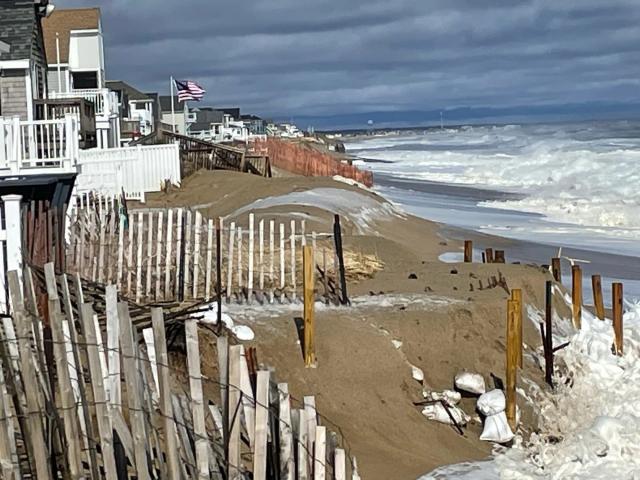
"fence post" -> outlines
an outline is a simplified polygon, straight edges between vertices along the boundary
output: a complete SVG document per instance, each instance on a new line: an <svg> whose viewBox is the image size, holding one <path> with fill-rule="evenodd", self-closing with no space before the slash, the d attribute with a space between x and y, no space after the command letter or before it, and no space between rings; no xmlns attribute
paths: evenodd
<svg viewBox="0 0 640 480"><path fill-rule="evenodd" d="M561 283L562 279L561 263L561 259L557 257L553 258L552 259L552 271L553 277L556 282Z"/></svg>
<svg viewBox="0 0 640 480"><path fill-rule="evenodd" d="M548 385L553 388L554 353L553 352L552 322L553 308L553 292L552 290L553 284L550 280L546 282L545 303L545 339L543 337L545 358L545 380Z"/></svg>
<svg viewBox="0 0 640 480"><path fill-rule="evenodd" d="M326 427L322 426L316 426L315 438L314 461L314 480L325 480L326 476Z"/></svg>
<svg viewBox="0 0 640 480"><path fill-rule="evenodd" d="M280 420L279 424L280 444L280 478L283 480L294 480L295 471L292 433L292 424L290 406L290 397L287 383L278 383L279 405L279 414Z"/></svg>
<svg viewBox="0 0 640 480"><path fill-rule="evenodd" d="M582 304L583 303L582 296L582 271L580 265L572 265L572 305L573 323L576 329L581 329Z"/></svg>
<svg viewBox="0 0 640 480"><path fill-rule="evenodd" d="M257 372L256 401L255 424L255 439L254 454L253 477L256 480L266 480L267 466L267 434L269 423L269 382L270 372L267 370L261 370Z"/></svg>
<svg viewBox="0 0 640 480"><path fill-rule="evenodd" d="M255 240L254 223L255 219L253 213L249 213L249 233L248 256L248 268L247 291L247 295L248 303L252 302L253 287L254 273L254 238Z"/></svg>
<svg viewBox="0 0 640 480"><path fill-rule="evenodd" d="M227 254L228 254L227 260L228 262L227 273L227 277L226 294L227 302L230 302L233 278L233 266L234 262L233 258L234 254L235 232L235 222L231 222L229 228L229 242Z"/></svg>
<svg viewBox="0 0 640 480"><path fill-rule="evenodd" d="M517 307L516 302L512 300L508 300L507 317L507 333L506 337L507 341L506 354L506 413L507 419L512 431L516 432L516 393L517 371L518 358L517 349Z"/></svg>
<svg viewBox="0 0 640 480"><path fill-rule="evenodd" d="M22 195L12 194L0 197L4 204L5 225L6 233L6 271L16 271L20 285L23 285L22 272L23 259L22 250L22 226L20 208Z"/></svg>
<svg viewBox="0 0 640 480"><path fill-rule="evenodd" d="M473 261L473 242L469 240L465 240L464 245L464 263L472 263Z"/></svg>
<svg viewBox="0 0 640 480"><path fill-rule="evenodd" d="M227 478L234 480L238 478L240 474L240 462L241 458L240 453L240 434L241 428L239 410L241 397L240 393L241 369L241 345L229 346L229 386L228 390L229 406L227 412L228 416L229 434L227 439L228 457L228 473Z"/></svg>
<svg viewBox="0 0 640 480"><path fill-rule="evenodd" d="M511 293L512 293L512 299L515 303L516 315L516 332L517 340L516 338L517 351L518 367L523 369L523 329L522 312L523 308L522 297L522 289L513 289Z"/></svg>
<svg viewBox="0 0 640 480"><path fill-rule="evenodd" d="M605 310L604 306L602 288L601 279L601 275L592 275L592 286L594 305L596 316L601 320L605 320Z"/></svg>
<svg viewBox="0 0 640 480"><path fill-rule="evenodd" d="M615 338L614 349L615 353L620 356L623 354L623 283L612 283L612 307L613 325Z"/></svg>
<svg viewBox="0 0 640 480"><path fill-rule="evenodd" d="M341 301L342 305L347 305L350 303L347 292L346 275L344 261L342 237L342 231L340 221L340 217L337 213L334 217L334 240L339 266Z"/></svg>
<svg viewBox="0 0 640 480"><path fill-rule="evenodd" d="M304 275L303 279L304 317L304 349L305 367L315 367L317 363L315 351L315 331L314 308L314 271L315 263L313 250L311 246L305 246L303 249L303 265Z"/></svg>

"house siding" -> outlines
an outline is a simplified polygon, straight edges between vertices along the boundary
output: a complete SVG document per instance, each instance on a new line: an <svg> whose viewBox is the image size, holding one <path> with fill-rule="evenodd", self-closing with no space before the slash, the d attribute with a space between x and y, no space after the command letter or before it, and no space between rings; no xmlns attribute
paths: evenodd
<svg viewBox="0 0 640 480"><path fill-rule="evenodd" d="M9 117L18 116L23 120L27 120L27 97L25 81L25 70L3 70L0 75L0 115L4 117Z"/></svg>

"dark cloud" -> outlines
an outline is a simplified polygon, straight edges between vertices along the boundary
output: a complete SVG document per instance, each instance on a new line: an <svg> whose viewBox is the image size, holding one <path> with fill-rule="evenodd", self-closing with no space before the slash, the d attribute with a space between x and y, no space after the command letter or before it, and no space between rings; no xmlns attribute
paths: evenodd
<svg viewBox="0 0 640 480"><path fill-rule="evenodd" d="M243 109L274 116L321 115L373 111L430 110L463 106L508 108L513 106L594 102L627 103L640 102L640 1L636 0L503 0L244 0L228 1L212 0L108 0L101 3L108 76L132 82L145 90L167 93L170 75L197 80L209 91L205 102L218 105L240 105ZM89 0L57 0L59 8L97 4Z"/></svg>

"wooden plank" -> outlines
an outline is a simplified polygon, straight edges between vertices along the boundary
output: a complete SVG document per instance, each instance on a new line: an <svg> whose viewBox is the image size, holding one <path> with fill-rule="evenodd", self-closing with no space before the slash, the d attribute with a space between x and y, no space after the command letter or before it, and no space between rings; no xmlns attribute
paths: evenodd
<svg viewBox="0 0 640 480"><path fill-rule="evenodd" d="M137 246L136 269L136 290L135 295L136 303L140 303L142 298L142 261L143 241L144 235L143 222L144 217L142 212L138 212L137 237Z"/></svg>
<svg viewBox="0 0 640 480"><path fill-rule="evenodd" d="M258 255L259 275L259 288L261 295L264 295L265 277L264 252L264 219L261 219L258 226L259 234L259 251Z"/></svg>
<svg viewBox="0 0 640 480"><path fill-rule="evenodd" d="M164 432L163 439L170 480L180 480L180 473L177 440L177 435L171 399L171 387L167 348L166 337L163 312L161 308L152 308L151 311L153 330L157 357L159 390L159 406L163 421Z"/></svg>
<svg viewBox="0 0 640 480"><path fill-rule="evenodd" d="M345 450L340 448L336 448L334 454L334 480L346 480L346 459Z"/></svg>
<svg viewBox="0 0 640 480"><path fill-rule="evenodd" d="M275 225L275 221L270 219L269 226L269 278L270 288L269 301L273 303L274 295L274 289L276 281L274 274L274 265L275 251L274 247Z"/></svg>
<svg viewBox="0 0 640 480"><path fill-rule="evenodd" d="M105 247L106 225L106 220L104 211L101 210L99 217L100 222L99 239L99 244L98 249L99 253L98 260L98 273L97 277L98 283L104 283L105 279L104 277L105 269Z"/></svg>
<svg viewBox="0 0 640 480"><path fill-rule="evenodd" d="M44 431L41 415L44 410L44 406L40 404L39 396L36 383L32 381L25 381L23 386L27 410L26 424L28 431L26 442L26 446L35 466L37 477L45 479L51 478L49 458L50 453L45 442ZM18 336L19 359L20 371L24 379L34 379L36 374L31 347L29 343L30 333L22 299L22 293L17 271L8 271L7 276L10 296L13 307Z"/></svg>
<svg viewBox="0 0 640 480"><path fill-rule="evenodd" d="M105 478L117 478L113 441L113 430L109 406L107 396L103 383L104 372L101 371L101 366L97 344L98 333L95 329L95 323L93 318L95 314L91 305L85 302L81 307L81 319L83 324L87 349L87 354L91 376L91 383L93 390L93 397L95 408Z"/></svg>
<svg viewBox="0 0 640 480"><path fill-rule="evenodd" d="M213 219L209 219L207 223L207 250L206 259L205 282L205 298L208 302L211 298L212 272L213 246L213 234L214 230Z"/></svg>
<svg viewBox="0 0 640 480"><path fill-rule="evenodd" d="M231 222L229 229L229 237L228 256L227 281L226 288L226 292L227 302L229 302L231 298L232 282L233 276L234 250L235 226L235 222Z"/></svg>
<svg viewBox="0 0 640 480"><path fill-rule="evenodd" d="M623 335L624 332L623 327L623 283L612 283L612 317L614 333L614 350L617 355L622 356L624 340Z"/></svg>
<svg viewBox="0 0 640 480"><path fill-rule="evenodd" d="M248 268L247 291L247 298L250 303L252 300L253 291L254 269L254 248L255 238L254 223L255 219L253 213L249 213L249 231L248 254Z"/></svg>
<svg viewBox="0 0 640 480"><path fill-rule="evenodd" d="M552 273L555 281L561 284L562 278L561 263L561 259L556 257L557 258L552 258Z"/></svg>
<svg viewBox="0 0 640 480"><path fill-rule="evenodd" d="M162 292L161 288L162 284L162 258L163 248L162 250L163 232L164 220L163 211L158 211L158 221L156 249L155 281L155 285L154 298L158 301L162 296Z"/></svg>
<svg viewBox="0 0 640 480"><path fill-rule="evenodd" d="M120 323L122 362L127 390L127 400L133 440L135 469L140 480L150 480L147 458L145 424L144 415L142 408L142 400L140 396L140 384L134 346L134 340L128 305L123 302L118 302L118 315Z"/></svg>
<svg viewBox="0 0 640 480"><path fill-rule="evenodd" d="M175 285L175 295L177 296L180 288L181 270L182 267L181 262L182 240L183 216L183 209L179 208L177 212L177 217L176 221L177 231L176 258Z"/></svg>
<svg viewBox="0 0 640 480"><path fill-rule="evenodd" d="M196 300L198 297L199 290L200 272L200 261L201 239L201 234L202 216L200 212L196 210L195 219L195 232L194 236L193 275L193 292L192 297Z"/></svg>
<svg viewBox="0 0 640 480"><path fill-rule="evenodd" d="M547 281L545 291L545 325L543 343L545 359L545 380L548 385L553 388L554 353L553 352L552 326L553 306L553 285L551 281Z"/></svg>
<svg viewBox="0 0 640 480"><path fill-rule="evenodd" d="M107 352L108 358L108 381L104 388L108 393L108 398L112 408L121 410L121 388L120 347L119 343L120 331L120 325L118 315L118 296L116 287L112 285L107 285L105 294L106 312Z"/></svg>
<svg viewBox="0 0 640 480"><path fill-rule="evenodd" d="M314 307L315 299L314 284L315 286L314 277L315 263L314 254L311 246L303 246L303 287L304 311L303 315L304 319L304 351L305 367L317 367L317 362L315 348L315 328Z"/></svg>
<svg viewBox="0 0 640 480"><path fill-rule="evenodd" d="M118 243L117 262L116 285L119 290L122 288L123 277L124 259L124 235L125 219L123 215L119 215Z"/></svg>
<svg viewBox="0 0 640 480"><path fill-rule="evenodd" d="M134 243L134 227L135 223L133 214L129 215L128 228L128 235L127 258L127 293L130 297L132 294L132 276L134 269L133 259Z"/></svg>
<svg viewBox="0 0 640 480"><path fill-rule="evenodd" d="M313 454L313 450L308 449L309 442L308 429L307 413L304 409L300 409L299 412L298 434L297 445L297 471L298 475L297 480L309 480L309 459Z"/></svg>
<svg viewBox="0 0 640 480"><path fill-rule="evenodd" d="M261 370L257 372L255 431L254 462L253 467L253 478L256 480L266 480L267 476L267 437L269 417L269 384L270 372L267 370Z"/></svg>
<svg viewBox="0 0 640 480"><path fill-rule="evenodd" d="M349 300L347 290L346 278L342 237L342 230L340 222L340 216L336 214L334 217L334 237L335 249L338 262L338 268L340 284L341 298L340 300L342 305L349 305Z"/></svg>
<svg viewBox="0 0 640 480"><path fill-rule="evenodd" d="M361 478L359 474L357 461L355 456L353 456L352 459L352 480L360 480Z"/></svg>
<svg viewBox="0 0 640 480"><path fill-rule="evenodd" d="M229 427L228 458L229 478L234 480L240 476L240 455L241 451L240 446L240 432L241 428L240 419L240 402L241 360L241 350L240 345L229 346L229 388L228 395L229 399L228 420Z"/></svg>
<svg viewBox="0 0 640 480"><path fill-rule="evenodd" d="M508 300L507 319L507 326L506 371L506 414L508 422L512 431L515 432L517 427L516 420L516 397L517 375L517 364L518 360L517 349L517 304L512 300Z"/></svg>
<svg viewBox="0 0 640 480"><path fill-rule="evenodd" d="M219 335L217 338L217 351L219 375L220 379L221 401L223 420L223 432L222 439L226 446L226 438L228 437L229 425L228 421L230 417L229 414L229 398L228 394L229 390L229 350L228 339L226 335ZM225 457L228 457L226 450L225 452Z"/></svg>
<svg viewBox="0 0 640 480"><path fill-rule="evenodd" d="M592 275L592 288L594 303L595 312L597 317L601 320L605 320L605 311L603 298L601 276L599 275Z"/></svg>
<svg viewBox="0 0 640 480"><path fill-rule="evenodd" d="M307 443L306 447L308 452L307 459L308 462L307 469L309 477L312 477L313 469L313 459L315 448L316 429L318 425L315 398L314 396L303 396L303 402L307 424Z"/></svg>
<svg viewBox="0 0 640 480"><path fill-rule="evenodd" d="M243 412L247 434L249 441L250 448L253 449L255 442L255 408L256 410L254 395L251 382L244 346L241 345L241 377L240 386L242 394L242 404Z"/></svg>
<svg viewBox="0 0 640 480"><path fill-rule="evenodd" d="M291 266L290 270L291 278L291 290L292 288L291 297L293 302L296 298L296 248L295 233L296 229L295 224L295 220L291 220L290 226L291 230L290 239L290 262Z"/></svg>
<svg viewBox="0 0 640 480"><path fill-rule="evenodd" d="M280 283L279 287L282 291L285 287L286 282L285 277L285 227L283 223L280 223L280 229L279 227L280 235Z"/></svg>
<svg viewBox="0 0 640 480"><path fill-rule="evenodd" d="M68 459L70 473L73 478L80 478L83 472L80 439L78 428L76 409L76 402L70 378L68 366L68 359L62 325L65 320L61 310L57 289L54 263L48 262L44 267L49 303L49 312L57 377L60 394L60 400L63 411L62 415L64 423L64 433L67 444L66 453Z"/></svg>
<svg viewBox="0 0 640 480"><path fill-rule="evenodd" d="M146 271L146 280L145 297L149 302L152 297L151 293L152 281L153 253L153 238L154 234L153 219L153 212L149 211L148 216L147 239L147 257L146 262L147 266Z"/></svg>
<svg viewBox="0 0 640 480"><path fill-rule="evenodd" d="M171 298L171 277L172 257L173 259L172 250L173 222L173 210L169 209L167 212L167 220L165 260L165 272L164 293L163 297L166 301Z"/></svg>
<svg viewBox="0 0 640 480"><path fill-rule="evenodd" d="M6 386L2 366L0 361L0 473L1 478L16 480L20 478L20 466L16 451L16 443L15 432L11 418L12 414L10 409L11 399ZM4 340L0 338L0 341Z"/></svg>
<svg viewBox="0 0 640 480"><path fill-rule="evenodd" d="M186 426L185 420L182 411L178 397L172 394L172 401L173 409L180 441L179 442L179 448L183 453L183 457L185 460L187 470L189 474L187 478L190 479L197 477L196 461L194 455Z"/></svg>
<svg viewBox="0 0 640 480"><path fill-rule="evenodd" d="M183 278L184 278L183 288L185 295L189 293L189 288L191 277L191 260L192 248L193 218L192 211L187 209L186 218L186 225L184 235L185 239L184 260L183 270L184 272Z"/></svg>
<svg viewBox="0 0 640 480"><path fill-rule="evenodd" d="M243 231L242 227L238 226L236 236L237 234L237 279L240 296L240 300L242 298L243 290L243 277L242 254L243 250L242 246L243 242Z"/></svg>
<svg viewBox="0 0 640 480"><path fill-rule="evenodd" d="M325 480L326 476L326 427L322 426L317 426L316 428L314 458L314 480Z"/></svg>
<svg viewBox="0 0 640 480"><path fill-rule="evenodd" d="M280 440L280 480L294 480L295 472L295 467L293 447L292 424L290 405L290 397L287 383L278 383L279 405L279 423L278 421Z"/></svg>
<svg viewBox="0 0 640 480"><path fill-rule="evenodd" d="M583 301L582 296L583 292L582 287L582 271L580 265L572 265L572 315L574 327L580 330L581 326L582 308Z"/></svg>
<svg viewBox="0 0 640 480"><path fill-rule="evenodd" d="M209 478L208 438L205 424L204 405L202 386L200 363L200 355L197 320L191 319L185 321L188 366L191 403L195 439L196 459L198 471L198 478L203 480Z"/></svg>

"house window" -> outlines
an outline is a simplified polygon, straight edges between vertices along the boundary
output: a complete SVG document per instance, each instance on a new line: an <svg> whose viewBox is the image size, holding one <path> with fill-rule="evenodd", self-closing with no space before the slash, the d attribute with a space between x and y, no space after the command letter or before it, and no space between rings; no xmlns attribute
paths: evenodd
<svg viewBox="0 0 640 480"><path fill-rule="evenodd" d="M96 71L92 71L88 72L71 72L72 77L73 89L93 89L98 88L98 77Z"/></svg>

